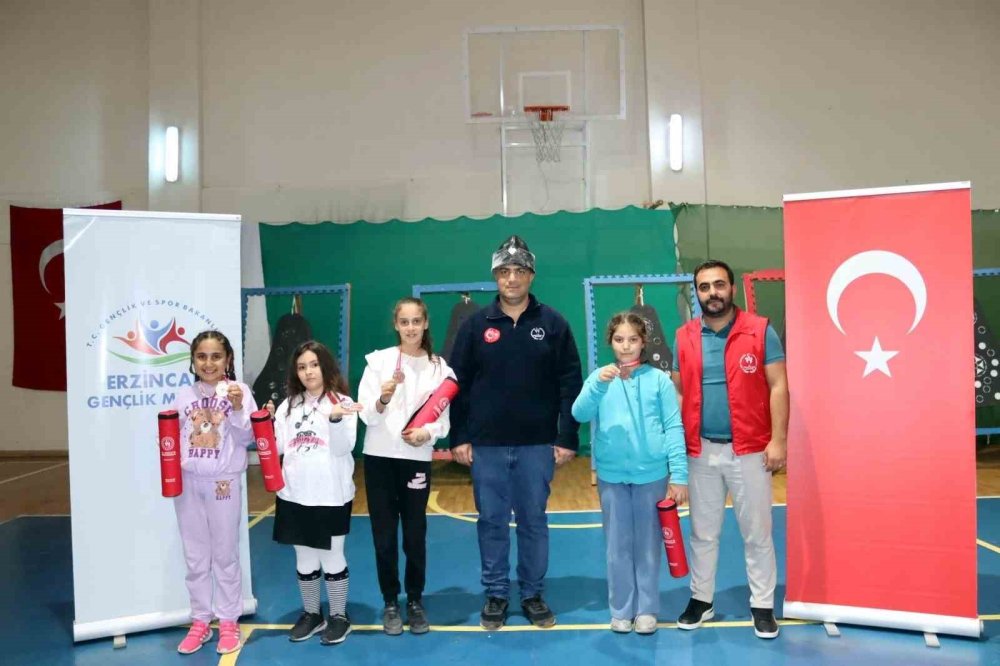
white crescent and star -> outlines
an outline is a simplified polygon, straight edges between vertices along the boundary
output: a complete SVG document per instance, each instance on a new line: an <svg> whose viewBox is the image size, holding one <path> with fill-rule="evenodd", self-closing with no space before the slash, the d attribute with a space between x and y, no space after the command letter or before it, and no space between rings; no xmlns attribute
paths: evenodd
<svg viewBox="0 0 1000 666"><path fill-rule="evenodd" d="M875 274L887 275L900 281L911 293L915 306L914 319L907 333L912 332L921 321L926 310L927 298L926 285L920 272L913 263L901 255L883 250L870 250L853 255L838 266L829 280L827 288L827 310L832 321L840 332L847 335L839 320L838 307L843 293L850 284L862 277ZM891 377L888 361L900 352L883 350L877 335L870 350L853 352L866 361L863 378L876 371Z"/></svg>
<svg viewBox="0 0 1000 666"><path fill-rule="evenodd" d="M64 247L63 240L61 239L52 243L43 249L40 255L38 268L40 280L43 287L47 293L52 294L46 283L45 276L45 271L47 266L53 259L64 251ZM59 320L65 317L65 303L54 303L60 312Z"/></svg>
<svg viewBox="0 0 1000 666"><path fill-rule="evenodd" d="M891 378L891 373L888 366L888 360L897 355L899 351L887 351L882 349L877 335L874 340L873 346L870 351L857 351L853 353L865 360L866 364L863 373L863 377L866 377L874 371L878 370Z"/></svg>

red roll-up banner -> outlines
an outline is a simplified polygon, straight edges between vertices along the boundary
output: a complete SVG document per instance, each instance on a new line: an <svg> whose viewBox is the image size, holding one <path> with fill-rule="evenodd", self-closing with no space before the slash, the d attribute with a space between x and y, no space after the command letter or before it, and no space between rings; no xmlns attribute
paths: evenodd
<svg viewBox="0 0 1000 666"><path fill-rule="evenodd" d="M787 592L784 616L974 636L982 632L977 612L976 493L973 370L971 196L969 183L947 184L785 196L784 212L787 361L791 406L788 440L787 531Z"/></svg>

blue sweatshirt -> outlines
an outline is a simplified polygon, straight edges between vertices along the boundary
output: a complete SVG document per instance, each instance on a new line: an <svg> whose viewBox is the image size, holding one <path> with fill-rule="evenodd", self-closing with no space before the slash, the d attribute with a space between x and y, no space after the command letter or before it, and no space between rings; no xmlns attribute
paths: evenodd
<svg viewBox="0 0 1000 666"><path fill-rule="evenodd" d="M670 483L686 486L688 476L684 433L675 389L667 374L644 363L635 369L628 380L617 378L605 383L598 379L600 368L588 377L572 408L572 415L580 422L593 421L592 443L598 477L604 482L638 484L649 483L670 476Z"/></svg>
<svg viewBox="0 0 1000 666"><path fill-rule="evenodd" d="M451 406L451 447L470 442L475 446L499 446L553 444L572 450L577 450L579 424L572 418L571 407L582 383L579 353L567 321L557 312L529 294L529 304L516 323L500 309L498 298L490 305L470 316L458 329L450 360L461 390Z"/></svg>

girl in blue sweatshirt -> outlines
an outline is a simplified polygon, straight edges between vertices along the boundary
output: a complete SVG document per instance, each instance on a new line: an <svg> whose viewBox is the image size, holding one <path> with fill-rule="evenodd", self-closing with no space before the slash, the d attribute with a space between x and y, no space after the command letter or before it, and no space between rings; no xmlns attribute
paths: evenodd
<svg viewBox="0 0 1000 666"><path fill-rule="evenodd" d="M616 362L598 369L588 377L572 408L573 417L580 422L592 421L592 454L595 458L599 493L607 544L607 570L612 631L650 634L656 632L659 607L659 578L663 548L656 503L668 496L679 504L687 501L687 463L682 422L674 386L666 374L646 364L642 357L647 338L646 322L635 313L623 312L612 317L607 329L607 340L616 356Z"/></svg>

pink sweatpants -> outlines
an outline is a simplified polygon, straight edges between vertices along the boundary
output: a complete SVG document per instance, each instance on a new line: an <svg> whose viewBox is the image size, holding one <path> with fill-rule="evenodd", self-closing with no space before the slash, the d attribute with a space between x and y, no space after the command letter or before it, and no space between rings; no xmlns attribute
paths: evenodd
<svg viewBox="0 0 1000 666"><path fill-rule="evenodd" d="M241 478L206 480L185 474L183 478L183 493L174 499L174 503L187 569L186 582L191 602L191 619L210 623L215 616L220 620L237 620L242 613L241 568L239 558L239 529L242 512ZM213 613L213 577L215 585L215 607Z"/></svg>

